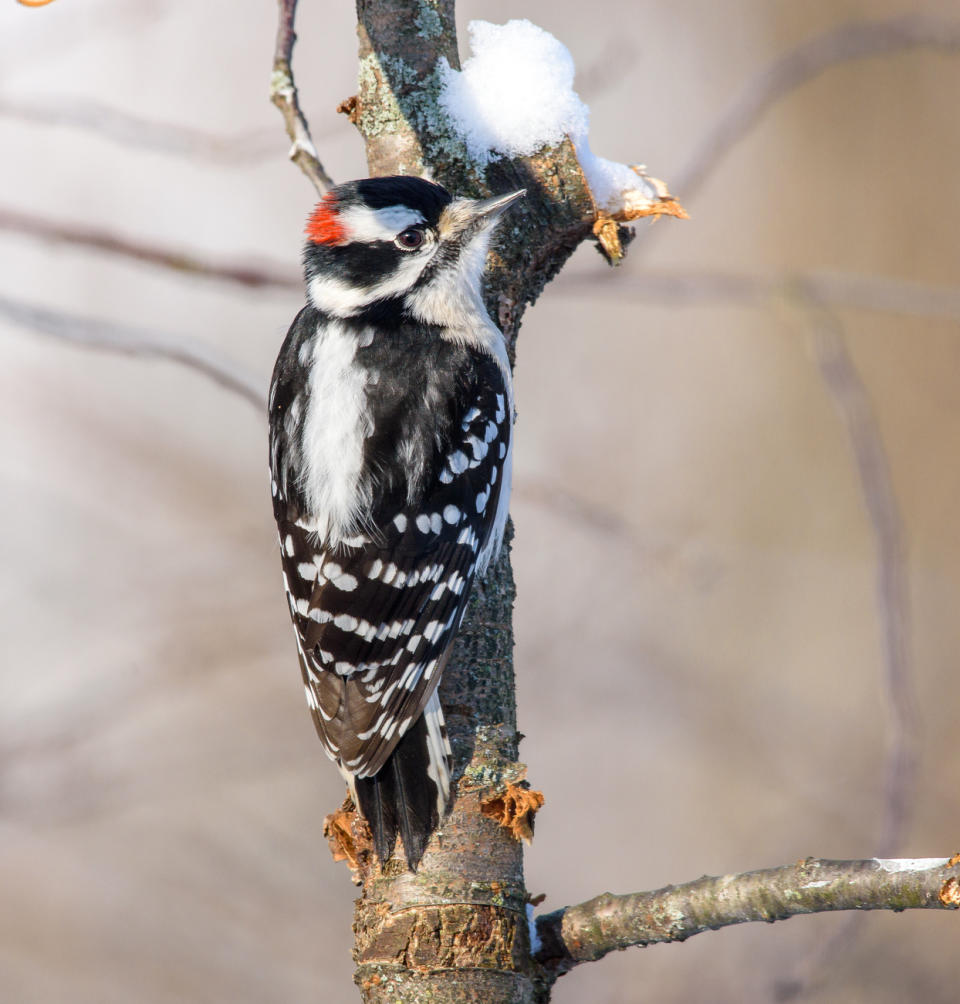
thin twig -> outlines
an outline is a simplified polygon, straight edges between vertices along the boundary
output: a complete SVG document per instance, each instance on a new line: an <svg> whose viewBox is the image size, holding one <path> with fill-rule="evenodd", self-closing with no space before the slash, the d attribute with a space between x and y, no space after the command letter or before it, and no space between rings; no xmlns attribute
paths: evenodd
<svg viewBox="0 0 960 1004"><path fill-rule="evenodd" d="M908 14L883 20L848 23L807 40L778 58L747 84L719 117L714 127L701 142L683 169L672 178L672 186L685 203L689 202L725 153L749 132L765 111L792 91L834 66L851 61L918 47L960 48L960 21L923 14Z"/></svg>
<svg viewBox="0 0 960 1004"><path fill-rule="evenodd" d="M876 859L843 861L810 858L791 865L720 877L706 876L695 881L654 891L618 896L606 893L592 900L539 917L535 926L541 945L534 958L559 975L582 963L598 960L610 952L632 946L683 941L698 933L747 922L783 920L799 914L851 910L956 909L960 904L960 858L931 858L911 860Z"/></svg>
<svg viewBox="0 0 960 1004"><path fill-rule="evenodd" d="M311 137L308 124L301 110L291 65L293 48L296 38L294 28L297 0L278 0L279 16L270 92L271 101L281 111L288 136L292 143L289 156L301 169L321 195L327 192L334 184L321 163Z"/></svg>
<svg viewBox="0 0 960 1004"><path fill-rule="evenodd" d="M137 357L161 358L187 367L205 376L224 388L241 396L263 414L266 410L266 398L262 379L252 374L208 345L170 333L118 325L105 321L92 320L52 310L22 301L0 296L0 316L31 330L75 345Z"/></svg>
<svg viewBox="0 0 960 1004"><path fill-rule="evenodd" d="M122 237L109 231L71 224L7 208L0 207L0 230L12 231L43 239L92 248L179 272L236 283L252 288L271 287L289 289L302 289L302 280L293 272L274 265L249 262L221 262L201 258L193 254L171 250Z"/></svg>

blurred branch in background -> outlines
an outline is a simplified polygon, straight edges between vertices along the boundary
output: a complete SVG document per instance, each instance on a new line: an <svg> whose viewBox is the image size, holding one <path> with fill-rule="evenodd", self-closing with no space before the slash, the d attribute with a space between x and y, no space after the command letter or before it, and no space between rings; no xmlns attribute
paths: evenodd
<svg viewBox="0 0 960 1004"><path fill-rule="evenodd" d="M825 386L845 428L859 475L860 489L876 546L877 611L880 626L886 703L888 708L888 746L885 769L885 802L876 853L887 857L902 848L914 808L918 765L919 727L911 641L908 573L902 523L886 453L866 389L850 355L840 319L809 289L800 300L813 332L814 355ZM861 932L864 916L854 912L845 918L844 923L797 965L794 976L776 981L773 994L778 1001L796 1000L820 983L829 966Z"/></svg>
<svg viewBox="0 0 960 1004"><path fill-rule="evenodd" d="M887 54L906 49L935 47L951 50L960 49L960 20L920 14L910 14L883 20L853 22L828 31L804 42L780 57L747 84L719 117L713 130L707 135L675 177L673 186L685 203L689 203L723 155L752 129L766 110L797 88L834 66L855 60Z"/></svg>
<svg viewBox="0 0 960 1004"><path fill-rule="evenodd" d="M226 166L237 166L266 160L276 156L276 136L274 130L259 129L228 135L219 135L179 124L160 122L117 109L103 103L66 94L52 94L43 98L27 97L0 97L0 116L11 118L29 125L73 128L88 131L126 147L139 148L176 156L211 160Z"/></svg>
<svg viewBox="0 0 960 1004"><path fill-rule="evenodd" d="M296 271L265 263L205 260L192 253L172 250L141 242L134 241L109 231L67 223L7 208L0 207L0 229L23 234L40 239L94 249L178 272L237 283L249 287L271 287L301 290L303 282Z"/></svg>
<svg viewBox="0 0 960 1004"><path fill-rule="evenodd" d="M93 320L0 296L0 316L30 330L74 345L138 357L161 359L181 364L200 373L222 387L238 394L265 415L266 409L266 394L262 379L201 342L170 333L115 324L101 320Z"/></svg>
<svg viewBox="0 0 960 1004"><path fill-rule="evenodd" d="M601 297L612 294L614 287L620 293L650 302L679 306L693 306L718 302L765 306L773 299L796 297L799 291L823 304L838 308L849 308L960 322L960 287L939 286L884 276L873 276L834 271L810 271L764 276L753 274L703 270L659 272L645 268L642 273L628 277L588 274L564 274L555 281L554 290L560 294Z"/></svg>
<svg viewBox="0 0 960 1004"><path fill-rule="evenodd" d="M811 297L808 303L814 335L814 352L823 380L844 425L859 474L860 486L877 549L877 603L881 627L887 701L890 712L886 815L876 852L884 856L895 853L902 845L912 809L918 746L918 718L911 650L908 576L901 518L886 453L866 389L849 354L841 323L835 314Z"/></svg>

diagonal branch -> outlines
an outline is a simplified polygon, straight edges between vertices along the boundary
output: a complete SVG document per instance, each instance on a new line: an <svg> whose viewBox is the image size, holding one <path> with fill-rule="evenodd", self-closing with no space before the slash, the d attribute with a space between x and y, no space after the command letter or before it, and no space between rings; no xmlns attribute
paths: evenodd
<svg viewBox="0 0 960 1004"><path fill-rule="evenodd" d="M950 50L960 48L960 20L917 14L908 14L883 20L848 23L807 40L777 59L748 83L719 117L714 127L701 142L685 166L673 180L674 188L687 203L724 154L752 128L767 109L792 91L834 66L847 62L913 48L935 47Z"/></svg>
<svg viewBox="0 0 960 1004"><path fill-rule="evenodd" d="M18 325L57 339L81 346L137 357L159 358L180 364L200 373L224 388L238 394L250 403L262 414L266 412L266 398L262 380L209 346L197 341L167 332L123 326L104 321L97 321L51 310L28 303L0 296L0 316Z"/></svg>
<svg viewBox="0 0 960 1004"><path fill-rule="evenodd" d="M278 0L279 18L270 91L271 102L280 110L292 145L289 156L310 180L320 196L335 185L321 163L310 135L309 127L300 107L299 98L292 71L292 52L296 39L294 28L297 0Z"/></svg>
<svg viewBox="0 0 960 1004"><path fill-rule="evenodd" d="M0 207L0 230L12 231L34 237L94 249L182 273L231 282L253 288L269 287L302 290L302 279L294 272L285 270L273 265L250 262L229 262L203 259L191 253L173 250L124 238L109 231L62 222L12 209Z"/></svg>
<svg viewBox="0 0 960 1004"><path fill-rule="evenodd" d="M705 931L748 922L771 922L802 914L850 910L957 909L960 905L960 854L950 859L944 858L843 861L809 858L792 865L718 877L706 876L695 881L654 891L617 896L607 893L585 902L537 918L536 931L541 943L534 959L559 976L581 963L599 960L610 952L632 946L683 941Z"/></svg>

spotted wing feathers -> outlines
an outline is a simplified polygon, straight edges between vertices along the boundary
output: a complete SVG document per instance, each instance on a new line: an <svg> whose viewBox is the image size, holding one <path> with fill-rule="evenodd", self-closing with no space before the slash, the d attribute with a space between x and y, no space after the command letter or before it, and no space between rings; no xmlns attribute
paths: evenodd
<svg viewBox="0 0 960 1004"><path fill-rule="evenodd" d="M361 809L376 834L381 860L399 832L414 866L449 797L449 747L435 691L467 604L473 579L489 555L503 526L495 527L511 432L502 384L479 383L455 425L456 433L437 456L427 490L415 501L375 515L375 529L330 548L318 541L314 521L276 488L274 502L279 530L284 575L308 700L317 730L329 755L353 778Z"/></svg>

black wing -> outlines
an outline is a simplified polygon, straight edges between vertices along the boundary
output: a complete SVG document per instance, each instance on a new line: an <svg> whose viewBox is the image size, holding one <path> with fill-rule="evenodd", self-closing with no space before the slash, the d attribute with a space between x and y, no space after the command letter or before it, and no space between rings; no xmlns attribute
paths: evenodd
<svg viewBox="0 0 960 1004"><path fill-rule="evenodd" d="M498 511L510 446L511 420L503 375L493 359L472 368L473 378L460 398L451 434L438 450L425 488L416 500L376 514L376 531L330 548L317 540L301 499L285 497L280 469L273 469L274 499L288 599L296 632L307 697L318 732L329 754L349 773L362 778L376 774L425 707L435 689L466 606L479 562L490 542Z"/></svg>

